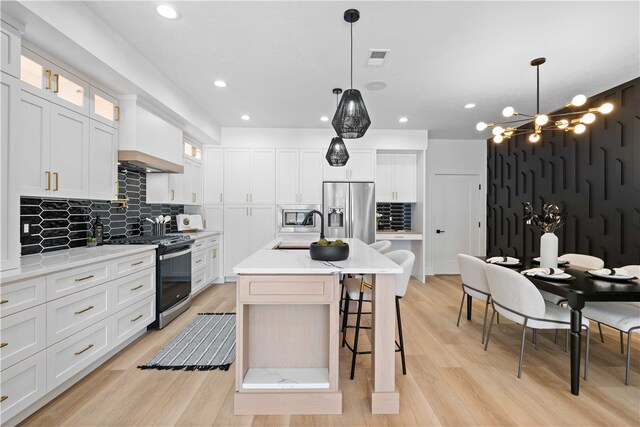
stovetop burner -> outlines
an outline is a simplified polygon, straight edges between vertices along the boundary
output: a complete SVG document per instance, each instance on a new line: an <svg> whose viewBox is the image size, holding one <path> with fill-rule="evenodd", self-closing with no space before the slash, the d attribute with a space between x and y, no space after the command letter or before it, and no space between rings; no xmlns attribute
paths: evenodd
<svg viewBox="0 0 640 427"><path fill-rule="evenodd" d="M165 235L147 235L123 237L110 238L106 243L109 244L149 244L168 245L191 240L191 237L180 234L169 234Z"/></svg>

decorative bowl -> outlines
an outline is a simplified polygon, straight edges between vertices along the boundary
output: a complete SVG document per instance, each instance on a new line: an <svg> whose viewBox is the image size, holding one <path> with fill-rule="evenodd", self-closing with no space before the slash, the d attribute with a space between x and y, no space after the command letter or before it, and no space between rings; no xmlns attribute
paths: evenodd
<svg viewBox="0 0 640 427"><path fill-rule="evenodd" d="M316 241L310 244L310 255L311 259L315 260L324 261L341 261L347 259L349 256L349 245L345 243L344 245L340 246L319 246Z"/></svg>

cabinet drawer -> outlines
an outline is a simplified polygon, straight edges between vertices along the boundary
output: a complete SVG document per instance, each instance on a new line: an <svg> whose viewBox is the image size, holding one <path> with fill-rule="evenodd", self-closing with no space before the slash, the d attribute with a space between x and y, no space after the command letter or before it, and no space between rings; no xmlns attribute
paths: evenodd
<svg viewBox="0 0 640 427"><path fill-rule="evenodd" d="M155 276L155 268L150 268L133 274L120 279L114 282L114 291L113 312L117 312L130 305L152 294L155 294L156 289Z"/></svg>
<svg viewBox="0 0 640 427"><path fill-rule="evenodd" d="M143 270L152 266L155 266L155 262L156 256L155 251L121 259L116 261L115 268L115 278L119 278L138 271Z"/></svg>
<svg viewBox="0 0 640 427"><path fill-rule="evenodd" d="M46 356L47 373L47 391L52 390L73 376L108 352L110 341L110 323L109 319L105 319L74 335L46 349L47 357Z"/></svg>
<svg viewBox="0 0 640 427"><path fill-rule="evenodd" d="M51 345L67 337L108 316L110 304L109 302L111 282L103 285L63 298L47 303L47 345Z"/></svg>
<svg viewBox="0 0 640 427"><path fill-rule="evenodd" d="M201 251L196 253L192 253L192 259L191 257L192 265L192 272L203 269L206 265L207 261L207 258L206 251Z"/></svg>
<svg viewBox="0 0 640 427"><path fill-rule="evenodd" d="M105 282L109 280L109 265L106 263L102 263L79 268L52 274L47 277L47 300L51 300L65 296L73 293L78 292Z"/></svg>
<svg viewBox="0 0 640 427"><path fill-rule="evenodd" d="M46 351L42 351L0 372L0 382L2 385L1 395L3 400L0 404L0 419L5 422L25 409L42 397L46 392Z"/></svg>
<svg viewBox="0 0 640 427"><path fill-rule="evenodd" d="M217 235L216 237L212 237L207 239L207 246L213 246L218 245L219 241L219 237Z"/></svg>
<svg viewBox="0 0 640 427"><path fill-rule="evenodd" d="M192 246L192 251L195 252L203 249L208 246L208 242L207 239L197 239Z"/></svg>
<svg viewBox="0 0 640 427"><path fill-rule="evenodd" d="M47 289L45 276L35 278L11 283L0 286L0 316L3 317L32 307L36 305L43 304L46 300L46 291Z"/></svg>
<svg viewBox="0 0 640 427"><path fill-rule="evenodd" d="M46 347L46 305L40 305L3 318L0 327L0 365L4 369L42 350Z"/></svg>
<svg viewBox="0 0 640 427"><path fill-rule="evenodd" d="M192 294L195 294L205 286L208 284L206 278L207 274L207 269L202 269L192 273Z"/></svg>
<svg viewBox="0 0 640 427"><path fill-rule="evenodd" d="M111 318L113 323L113 346L117 346L141 330L143 330L155 320L155 296L152 295L126 308L116 315Z"/></svg>
<svg viewBox="0 0 640 427"><path fill-rule="evenodd" d="M331 302L337 293L334 290L334 280L333 276L312 276L308 275L292 276L250 276L238 275L239 297L242 302L262 302L266 303L301 302Z"/></svg>

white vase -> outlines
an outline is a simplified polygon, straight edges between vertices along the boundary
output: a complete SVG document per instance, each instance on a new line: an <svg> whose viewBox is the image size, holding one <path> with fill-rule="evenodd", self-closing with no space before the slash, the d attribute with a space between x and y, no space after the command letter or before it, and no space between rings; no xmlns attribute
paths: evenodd
<svg viewBox="0 0 640 427"><path fill-rule="evenodd" d="M557 268L558 250L558 237L553 233L549 232L545 233L541 236L540 247L540 266L547 268Z"/></svg>

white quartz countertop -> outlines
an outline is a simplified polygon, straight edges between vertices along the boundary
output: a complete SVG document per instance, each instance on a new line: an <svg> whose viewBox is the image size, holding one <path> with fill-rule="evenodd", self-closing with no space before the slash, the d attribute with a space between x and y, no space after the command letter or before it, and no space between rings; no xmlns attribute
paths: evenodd
<svg viewBox="0 0 640 427"><path fill-rule="evenodd" d="M388 258L371 248L359 239L342 239L351 246L348 260L330 262L311 260L308 250L282 250L274 249L283 239L279 238L274 240L235 266L233 270L234 274L330 274L339 272L346 274L398 274L402 272L402 268Z"/></svg>
<svg viewBox="0 0 640 427"><path fill-rule="evenodd" d="M156 249L157 245L105 245L91 248L87 247L75 248L39 254L28 255L21 257L19 267L0 273L0 282L4 283L52 273L59 271L87 265L130 255L151 251Z"/></svg>

